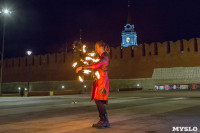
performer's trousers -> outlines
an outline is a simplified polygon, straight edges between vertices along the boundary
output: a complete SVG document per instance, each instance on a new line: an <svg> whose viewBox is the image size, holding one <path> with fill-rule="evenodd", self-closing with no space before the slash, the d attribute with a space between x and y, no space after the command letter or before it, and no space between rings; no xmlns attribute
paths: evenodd
<svg viewBox="0 0 200 133"><path fill-rule="evenodd" d="M104 104L106 104L106 101L102 100L95 100L95 102L97 106L98 112L99 110L99 116L101 120L103 116L104 118L105 114L107 114L106 109Z"/></svg>

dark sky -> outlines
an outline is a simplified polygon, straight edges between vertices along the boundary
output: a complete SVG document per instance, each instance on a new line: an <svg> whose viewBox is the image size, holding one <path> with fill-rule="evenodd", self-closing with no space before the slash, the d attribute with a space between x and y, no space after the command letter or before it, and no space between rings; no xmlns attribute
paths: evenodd
<svg viewBox="0 0 200 133"><path fill-rule="evenodd" d="M111 46L115 47L121 45L121 32L126 24L128 11L127 5L128 1L126 0L0 0L0 8L7 7L14 11L12 15L6 18L6 29L5 52L5 57L13 57L24 56L27 49L31 49L34 55L57 52L64 47L70 47L74 40L79 40L79 32L82 28L82 38L84 42L95 42L99 40L103 40ZM131 9L132 21L138 36L138 43L144 43L169 41L173 41L181 39L189 39L195 37L199 37L200 31L200 0L132 0L131 3L132 4ZM0 15L0 43L2 46L3 26L3 17Z"/></svg>

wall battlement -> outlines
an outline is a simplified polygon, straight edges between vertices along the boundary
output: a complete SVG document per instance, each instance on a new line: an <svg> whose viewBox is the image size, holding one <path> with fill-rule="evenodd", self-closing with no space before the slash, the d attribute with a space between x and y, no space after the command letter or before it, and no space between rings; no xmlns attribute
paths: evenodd
<svg viewBox="0 0 200 133"><path fill-rule="evenodd" d="M115 48L111 47L110 60L110 65L109 74L110 78L114 79L127 78L151 78L154 68L183 67L200 66L200 38L193 38L188 40L167 41L162 43L158 42L154 42L149 44L145 43L137 46L125 48L121 49L121 45ZM60 53L21 57L15 58L5 59L4 61L3 82L11 82L28 81L26 80L35 81L51 81L68 80L72 80L76 79L76 75L74 70L71 66L73 61L73 52L67 53Z"/></svg>

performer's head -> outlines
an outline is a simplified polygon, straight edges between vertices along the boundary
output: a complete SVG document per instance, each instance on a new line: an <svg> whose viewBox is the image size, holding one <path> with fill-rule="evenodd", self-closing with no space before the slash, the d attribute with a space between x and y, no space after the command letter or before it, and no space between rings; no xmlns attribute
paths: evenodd
<svg viewBox="0 0 200 133"><path fill-rule="evenodd" d="M110 49L108 45L106 45L102 40L97 42L96 41L95 47L95 51L100 55L105 52L108 53L110 52Z"/></svg>

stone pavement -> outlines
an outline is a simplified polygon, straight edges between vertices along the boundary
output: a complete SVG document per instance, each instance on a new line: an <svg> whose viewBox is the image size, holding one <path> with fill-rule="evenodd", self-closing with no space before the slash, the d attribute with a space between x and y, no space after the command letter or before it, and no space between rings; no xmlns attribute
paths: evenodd
<svg viewBox="0 0 200 133"><path fill-rule="evenodd" d="M200 91L183 91L178 92L173 91L169 92L126 92L110 93L109 105L106 105L110 121L111 128L103 129L96 129L91 127L92 123L98 122L98 113L94 102L90 100L90 94L71 95L61 96L28 97L0 97L0 133L171 133L173 126L184 126L196 127L199 129L196 133L200 133Z"/></svg>

